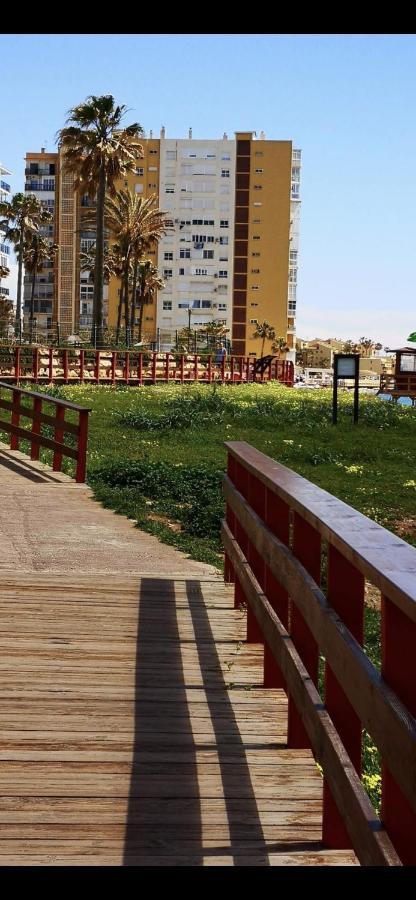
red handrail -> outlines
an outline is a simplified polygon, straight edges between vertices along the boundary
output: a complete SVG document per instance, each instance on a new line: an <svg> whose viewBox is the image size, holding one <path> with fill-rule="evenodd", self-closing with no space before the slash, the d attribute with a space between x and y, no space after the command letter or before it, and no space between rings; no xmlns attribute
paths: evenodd
<svg viewBox="0 0 416 900"><path fill-rule="evenodd" d="M10 391L13 399L9 400L0 395L0 409L10 413L10 421L0 418L0 431L5 431L10 434L10 447L15 450L19 449L20 441L27 439L30 443L30 457L35 460L39 459L39 449L42 447L53 451L53 471L62 471L62 459L64 455L76 461L75 481L79 483L85 482L86 472L86 460L88 436L88 416L91 409L41 393L22 389L0 381L0 391ZM49 438L42 434L42 424L54 428L54 438ZM64 442L65 434L76 435L76 447L70 446ZM65 419L66 410L75 411L78 421L74 423ZM43 403L54 405L54 416L43 412ZM30 398L32 405L23 405L22 397ZM21 418L31 420L31 425L21 424Z"/></svg>

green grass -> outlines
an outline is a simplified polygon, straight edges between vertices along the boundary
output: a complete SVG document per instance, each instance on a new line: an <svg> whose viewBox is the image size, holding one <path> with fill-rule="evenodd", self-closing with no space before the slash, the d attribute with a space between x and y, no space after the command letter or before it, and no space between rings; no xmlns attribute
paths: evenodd
<svg viewBox="0 0 416 900"><path fill-rule="evenodd" d="M368 395L360 397L360 423L352 425L352 395L340 395L339 425L331 426L332 391L303 392L273 384L218 387L166 385L139 388L78 386L56 387L48 392L91 407L88 464L88 479L99 501L136 521L138 526L197 559L221 567L222 559L218 525L223 512L221 479L226 463L225 440L244 440L308 478L411 543L416 545L415 480L416 412L410 408L393 405ZM376 808L380 798L380 770L378 754L370 738L365 734L363 780ZM374 663L379 666L380 626L378 610L366 610L366 649Z"/></svg>

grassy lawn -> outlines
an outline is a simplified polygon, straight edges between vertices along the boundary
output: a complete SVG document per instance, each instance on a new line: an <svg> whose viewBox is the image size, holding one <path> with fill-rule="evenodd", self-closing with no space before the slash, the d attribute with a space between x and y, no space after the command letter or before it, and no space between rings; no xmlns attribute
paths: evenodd
<svg viewBox="0 0 416 900"><path fill-rule="evenodd" d="M139 388L76 386L49 389L50 393L92 407L88 462L88 481L103 504L134 519L140 527L195 558L222 567L219 521L223 513L221 478L226 462L225 440L244 440L308 478L416 546L415 496L416 488L415 459L416 411L364 395L360 397L360 422L352 425L352 395L341 394L338 427L331 426L332 391L300 391L274 384L221 387L165 385ZM380 658L380 633L377 594L369 594L366 612L366 649L376 666ZM380 769L377 750L365 734L364 782L374 804L379 807Z"/></svg>

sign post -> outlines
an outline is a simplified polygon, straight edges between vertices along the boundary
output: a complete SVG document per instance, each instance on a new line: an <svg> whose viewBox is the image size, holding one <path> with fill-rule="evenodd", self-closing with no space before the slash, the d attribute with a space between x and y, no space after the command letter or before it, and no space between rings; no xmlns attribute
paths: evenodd
<svg viewBox="0 0 416 900"><path fill-rule="evenodd" d="M354 379L354 406L353 419L354 423L358 423L359 373L359 354L334 354L334 361L333 398L333 406L332 423L337 425L337 404L338 380Z"/></svg>

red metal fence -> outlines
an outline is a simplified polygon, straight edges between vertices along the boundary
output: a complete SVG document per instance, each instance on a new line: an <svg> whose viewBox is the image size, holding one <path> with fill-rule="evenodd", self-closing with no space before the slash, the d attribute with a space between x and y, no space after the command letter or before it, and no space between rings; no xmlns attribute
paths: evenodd
<svg viewBox="0 0 416 900"><path fill-rule="evenodd" d="M233 441L228 446L228 473L224 480L227 512L222 528L226 557L225 579L235 583L235 605L247 604L247 641L264 643L264 686L284 688L288 697L288 747L311 748L323 769L323 842L332 849L353 847L362 865L416 865L416 549L320 488L246 444ZM370 734L382 757L382 808L379 820L361 784L362 728ZM364 601L366 580L381 591L381 672L373 665L364 651ZM323 700L318 691L319 656L325 660Z"/></svg>
<svg viewBox="0 0 416 900"><path fill-rule="evenodd" d="M85 481L89 409L70 402L58 399L45 394L21 389L0 381L0 409L10 413L10 419L0 418L0 430L10 434L10 447L14 450L19 450L21 440L30 441L30 458L38 461L41 446L53 451L53 471L61 471L63 455L76 461L76 469L75 480L81 483ZM75 447L64 443L66 433L75 436ZM77 421L67 421L64 416L67 410L75 412ZM42 425L53 429L54 438L42 434ZM52 405L54 409L53 416L44 412L44 404ZM11 400L3 398L3 391L9 391L12 396ZM23 404L23 398L28 398L29 404Z"/></svg>
<svg viewBox="0 0 416 900"><path fill-rule="evenodd" d="M171 382L187 383L191 382L210 383L218 381L228 383L260 382L275 380L292 387L294 379L294 367L292 362L281 360L276 357L270 360L264 373L260 374L255 371L256 358L252 357L232 356L217 363L215 356L206 356L195 354L178 354L170 353L47 348L34 348L19 346L0 348L0 380L18 383L22 380L38 383L74 383L81 382L111 384L119 383L137 385Z"/></svg>

